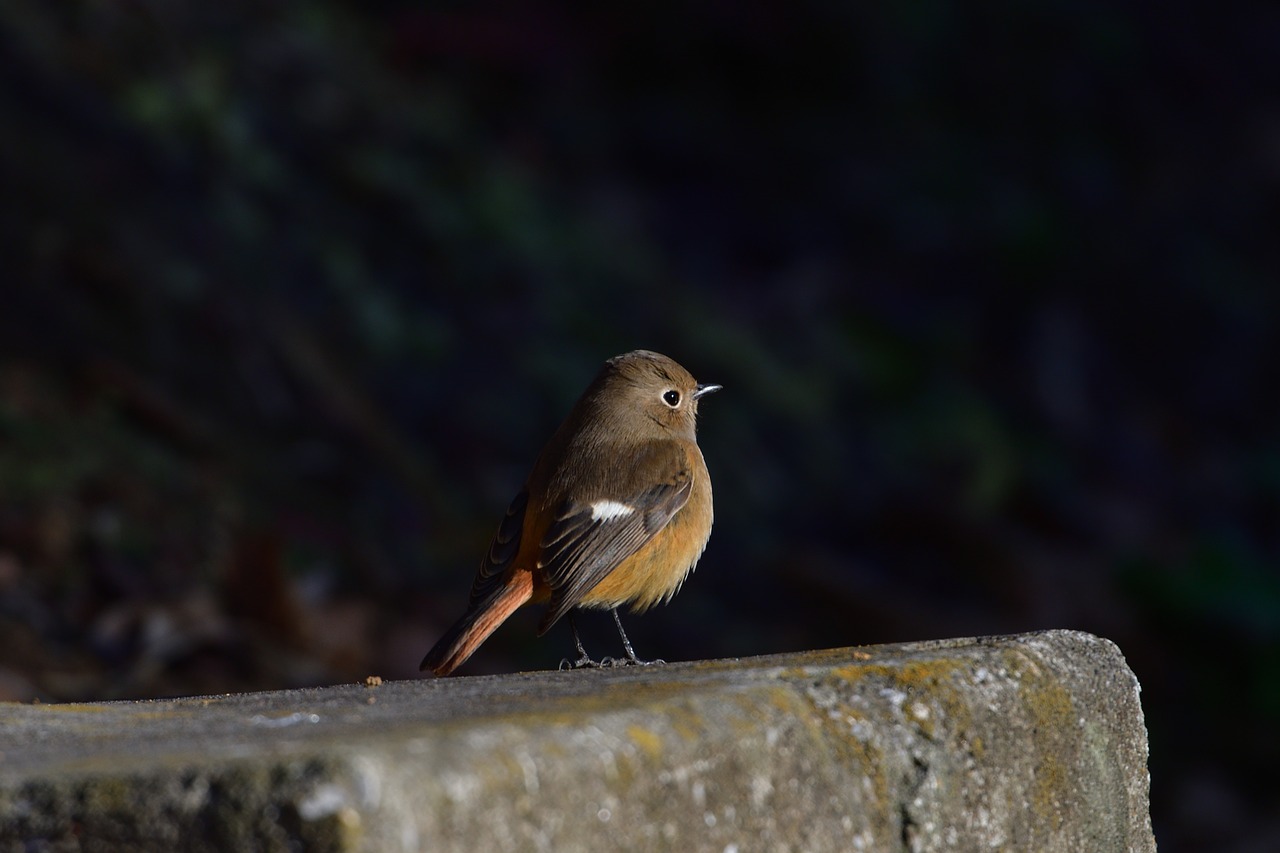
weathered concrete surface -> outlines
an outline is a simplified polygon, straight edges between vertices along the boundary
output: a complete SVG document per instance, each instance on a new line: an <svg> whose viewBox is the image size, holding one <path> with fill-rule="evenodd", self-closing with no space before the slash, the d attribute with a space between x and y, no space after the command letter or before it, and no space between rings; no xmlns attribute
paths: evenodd
<svg viewBox="0 0 1280 853"><path fill-rule="evenodd" d="M446 679L165 701L46 706L0 705L0 849L68 850L598 850L1151 851L1155 847L1149 821L1145 733L1136 680L1113 643L1086 634L1055 631L1021 636L908 644L649 668Z"/></svg>

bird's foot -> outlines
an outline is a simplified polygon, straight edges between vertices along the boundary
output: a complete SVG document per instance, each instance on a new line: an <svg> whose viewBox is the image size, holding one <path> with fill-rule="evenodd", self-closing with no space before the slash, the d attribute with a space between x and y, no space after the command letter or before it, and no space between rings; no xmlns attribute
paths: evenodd
<svg viewBox="0 0 1280 853"><path fill-rule="evenodd" d="M559 664L558 670L572 670L594 668L599 668L610 665L605 662L611 659L607 658L601 661L597 661L592 659L584 652L578 659L571 661L567 658L562 659Z"/></svg>
<svg viewBox="0 0 1280 853"><path fill-rule="evenodd" d="M664 659L642 660L634 656L620 658L606 657L601 660L599 666L613 668L631 666L642 666L663 665L667 663Z"/></svg>

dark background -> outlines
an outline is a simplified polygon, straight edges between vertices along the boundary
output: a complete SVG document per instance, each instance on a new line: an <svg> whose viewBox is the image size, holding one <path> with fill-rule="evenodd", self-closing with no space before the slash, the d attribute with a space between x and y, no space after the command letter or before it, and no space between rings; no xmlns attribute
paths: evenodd
<svg viewBox="0 0 1280 853"><path fill-rule="evenodd" d="M1117 641L1140 678L1150 734L1155 826L1163 850L1263 851L1280 848L1277 722L1280 717L1280 314L1280 74L1280 6L1263 2L1206 8L1186 3L646 3L572 15L549 6L322 2L30 2L0 4L0 697L24 702L152 697L416 676L420 655L462 609L473 569L536 452L605 357L640 346L664 351L724 390L702 406L701 441L717 488L717 527L702 563L673 605L626 622L641 655L681 659L1063 627L1093 631ZM464 669L472 673L551 667L570 649L566 629L535 642L532 611L514 616ZM618 653L607 616L585 617L586 639L597 655Z"/></svg>

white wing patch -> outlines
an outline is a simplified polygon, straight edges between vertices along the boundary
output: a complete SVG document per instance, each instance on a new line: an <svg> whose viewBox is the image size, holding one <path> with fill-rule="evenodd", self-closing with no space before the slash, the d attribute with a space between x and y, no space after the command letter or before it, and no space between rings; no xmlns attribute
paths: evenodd
<svg viewBox="0 0 1280 853"><path fill-rule="evenodd" d="M628 516L635 512L634 507L620 502L605 499L594 502L591 506L592 513L591 517L593 521L609 521Z"/></svg>

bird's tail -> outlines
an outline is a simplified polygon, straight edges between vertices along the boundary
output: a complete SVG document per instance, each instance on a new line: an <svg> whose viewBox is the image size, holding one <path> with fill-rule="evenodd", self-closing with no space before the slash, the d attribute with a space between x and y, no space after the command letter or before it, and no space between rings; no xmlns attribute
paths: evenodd
<svg viewBox="0 0 1280 853"><path fill-rule="evenodd" d="M421 672L429 670L438 676L448 675L468 659L476 650L513 612L532 598L533 590L532 572L516 571L508 582L482 601L471 607L444 635L425 656L420 665Z"/></svg>

